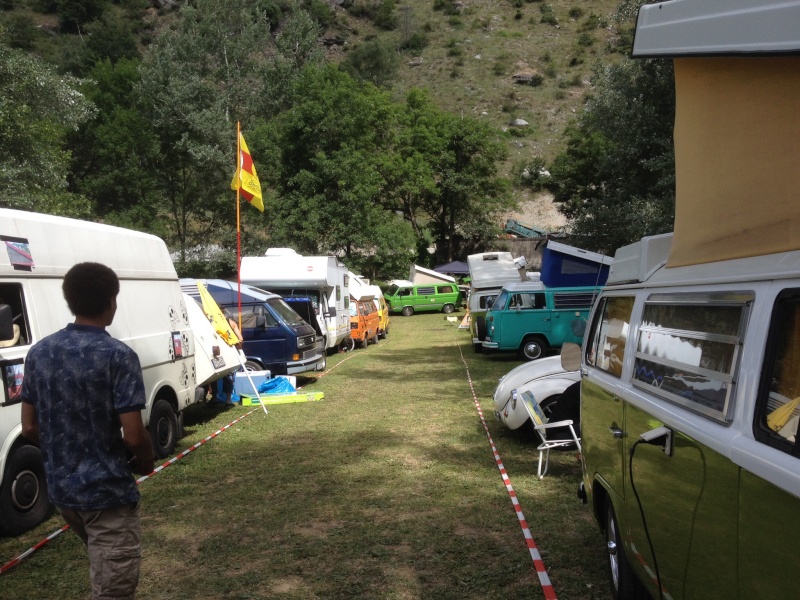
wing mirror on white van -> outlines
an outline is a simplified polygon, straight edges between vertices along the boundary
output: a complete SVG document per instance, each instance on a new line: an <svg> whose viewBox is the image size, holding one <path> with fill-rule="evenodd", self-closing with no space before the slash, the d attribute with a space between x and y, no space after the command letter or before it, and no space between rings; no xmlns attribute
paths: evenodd
<svg viewBox="0 0 800 600"><path fill-rule="evenodd" d="M580 368L581 360L581 350L580 346L574 343L569 342L563 344L560 355L562 368L566 371L576 371Z"/></svg>

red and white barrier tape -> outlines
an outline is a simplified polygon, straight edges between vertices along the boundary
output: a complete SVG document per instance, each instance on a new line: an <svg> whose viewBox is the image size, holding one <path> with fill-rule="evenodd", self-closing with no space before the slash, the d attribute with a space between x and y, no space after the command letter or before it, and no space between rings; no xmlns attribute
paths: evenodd
<svg viewBox="0 0 800 600"><path fill-rule="evenodd" d="M518 499L492 438L473 384L467 363L459 343L459 351L467 373L467 377L475 405L492 450L493 455L514 508L542 588L546 600L556 600L557 596L548 574L540 553L528 526Z"/></svg>
<svg viewBox="0 0 800 600"><path fill-rule="evenodd" d="M257 408L244 414L180 453L157 467L149 474L141 477L135 481L137 486L195 450L217 436L257 410ZM4 565L0 569L0 575L4 574L44 546L59 535L69 529L69 525L65 525L58 530L52 533L38 543Z"/></svg>

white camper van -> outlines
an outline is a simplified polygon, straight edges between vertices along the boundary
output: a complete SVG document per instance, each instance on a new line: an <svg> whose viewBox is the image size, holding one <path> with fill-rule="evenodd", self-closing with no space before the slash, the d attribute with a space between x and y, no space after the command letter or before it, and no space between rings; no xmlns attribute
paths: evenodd
<svg viewBox="0 0 800 600"><path fill-rule="evenodd" d="M306 257L289 248L269 248L263 257L242 257L240 275L242 282L280 295L291 305L292 298L310 298L316 311L315 319L300 313L312 326L318 327L318 332L325 340L324 347L329 350L336 348L350 336L349 309L349 282L348 269L333 256L318 256Z"/></svg>
<svg viewBox="0 0 800 600"><path fill-rule="evenodd" d="M2 381L0 412L0 531L10 535L18 534L38 524L48 514L49 504L39 450L21 437L21 407L19 397L27 352L34 343L74 321L62 294L61 285L66 272L74 264L87 261L100 262L114 269L120 280L119 307L109 333L134 349L140 359L147 396L147 407L142 416L150 431L157 455L163 457L172 452L180 435L183 409L195 401L196 374L194 358L194 341L187 310L165 242L154 236L109 226L26 212L0 209L0 239L5 247L0 250L0 331L0 374Z"/></svg>

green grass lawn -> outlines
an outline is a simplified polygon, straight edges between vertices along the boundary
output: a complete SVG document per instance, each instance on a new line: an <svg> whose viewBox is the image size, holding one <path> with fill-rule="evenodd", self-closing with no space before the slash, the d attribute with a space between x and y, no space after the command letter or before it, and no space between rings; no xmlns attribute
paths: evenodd
<svg viewBox="0 0 800 600"><path fill-rule="evenodd" d="M528 433L512 432L494 420L491 396L499 377L518 364L516 357L474 355L468 334L437 314L393 317L389 338L367 349L331 357L324 377L299 379L308 389L325 391L322 402L270 406L268 416L260 408L217 437L141 485L145 552L138 599L224 599L479 599L540 598L544 597L515 513L475 407L467 376L467 365L492 436L559 599L610 598L604 567L603 540L586 507L575 496L581 473L575 451L554 453L547 478L537 481L535 443ZM68 531L0 578L0 598L86 599L90 596L86 552L77 537ZM251 409L238 408L222 413L200 405L186 412L187 434L178 447L187 448ZM0 539L0 564L7 562L62 525L58 515L20 538Z"/></svg>

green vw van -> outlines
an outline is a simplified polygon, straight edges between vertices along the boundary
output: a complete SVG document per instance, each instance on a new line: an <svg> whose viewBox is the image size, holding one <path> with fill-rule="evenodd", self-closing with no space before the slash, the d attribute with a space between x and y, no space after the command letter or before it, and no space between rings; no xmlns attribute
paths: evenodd
<svg viewBox="0 0 800 600"><path fill-rule="evenodd" d="M434 283L414 284L410 282L394 283L388 288L384 296L389 308L392 313L399 313L405 316L410 316L417 312L430 312L440 311L447 314L451 313L460 308L463 303L463 295L456 283Z"/></svg>

